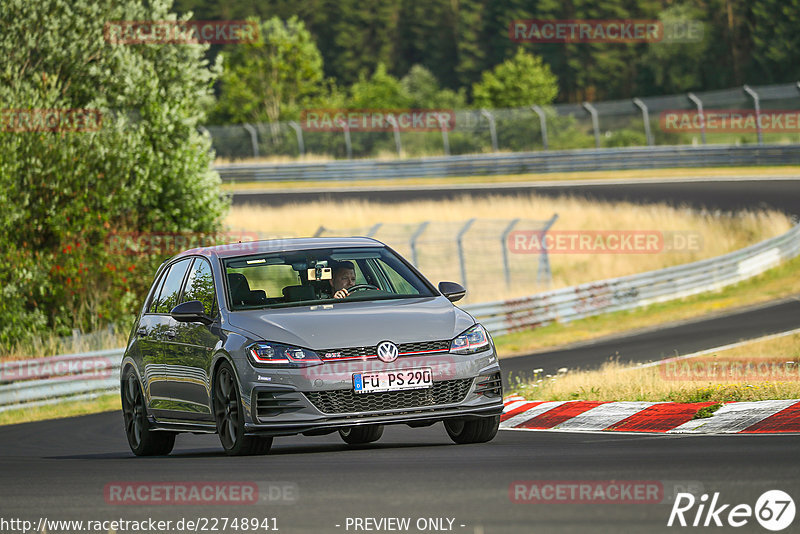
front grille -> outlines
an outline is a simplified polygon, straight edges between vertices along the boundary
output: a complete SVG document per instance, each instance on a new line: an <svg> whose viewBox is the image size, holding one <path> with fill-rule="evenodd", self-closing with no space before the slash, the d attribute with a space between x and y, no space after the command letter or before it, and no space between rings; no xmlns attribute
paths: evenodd
<svg viewBox="0 0 800 534"><path fill-rule="evenodd" d="M377 346L363 346L359 347L354 347L327 349L317 351L320 356L324 359L331 359L375 356L377 351ZM398 344L398 349L400 354L407 353L417 353L447 351L450 346L450 340L438 340L436 341L429 341L406 343Z"/></svg>
<svg viewBox="0 0 800 534"><path fill-rule="evenodd" d="M357 394L352 390L338 390L304 393L314 406L322 412L330 414L368 412L388 410L406 410L437 405L453 404L461 402L466 396L471 386L473 379L468 378L435 382L431 388L411 390Z"/></svg>
<svg viewBox="0 0 800 534"><path fill-rule="evenodd" d="M437 341L418 342L410 343L402 343L398 345L399 353L416 352L427 352L449 350L450 344L450 340L441 340Z"/></svg>
<svg viewBox="0 0 800 534"><path fill-rule="evenodd" d="M272 391L261 390L256 392L256 413L259 420L263 420L284 413L302 409L303 405L294 392Z"/></svg>

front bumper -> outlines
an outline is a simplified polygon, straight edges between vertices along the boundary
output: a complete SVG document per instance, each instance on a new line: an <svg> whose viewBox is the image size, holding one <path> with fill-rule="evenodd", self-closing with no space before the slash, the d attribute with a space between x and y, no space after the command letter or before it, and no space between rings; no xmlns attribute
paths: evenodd
<svg viewBox="0 0 800 534"><path fill-rule="evenodd" d="M269 385L260 380L253 384L243 401L247 414L245 432L250 435L289 435L301 433L322 434L346 427L370 424L408 424L412 426L422 426L446 419L497 416L503 411L500 369L493 349L485 352L467 357L448 355L448 360L424 358L409 358L402 363L402 367L432 367L435 386L431 388L390 392L355 394L352 385L352 372L363 372L358 368L352 367L343 372L317 376L299 387L296 380L281 382L274 377Z"/></svg>

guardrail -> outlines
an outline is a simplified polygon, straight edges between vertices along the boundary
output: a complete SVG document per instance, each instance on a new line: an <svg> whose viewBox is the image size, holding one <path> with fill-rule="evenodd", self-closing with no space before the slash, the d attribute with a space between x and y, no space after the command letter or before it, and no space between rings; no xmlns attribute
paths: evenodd
<svg viewBox="0 0 800 534"><path fill-rule="evenodd" d="M564 322L609 312L631 309L721 288L760 274L784 261L800 255L800 223L786 233L754 245L718 257L654 271L583 284L536 294L529 297L463 306L466 310L475 316L492 334L497 335L544 325L557 321Z"/></svg>
<svg viewBox="0 0 800 534"><path fill-rule="evenodd" d="M388 179L541 173L677 167L784 165L800 164L800 145L705 145L701 146L672 146L569 150L544 152L502 153L421 158L401 160L355 160L312 163L281 163L223 164L215 167L224 182L261 182L321 180L342 181L377 178Z"/></svg>
<svg viewBox="0 0 800 534"><path fill-rule="evenodd" d="M124 349L119 348L76 354L61 355L53 357L8 361L0 363L0 412L21 407L33 407L70 400L81 400L95 397L107 392L118 391L120 365Z"/></svg>
<svg viewBox="0 0 800 534"><path fill-rule="evenodd" d="M578 285L537 294L529 297L463 306L465 310L471 313L494 335L546 325L555 321L566 322L607 312L626 310L721 288L760 274L784 261L800 255L800 223L782 235L725 255L684 265L633 275ZM124 348L86 353L0 363L0 411L89 398L118 389L120 364Z"/></svg>

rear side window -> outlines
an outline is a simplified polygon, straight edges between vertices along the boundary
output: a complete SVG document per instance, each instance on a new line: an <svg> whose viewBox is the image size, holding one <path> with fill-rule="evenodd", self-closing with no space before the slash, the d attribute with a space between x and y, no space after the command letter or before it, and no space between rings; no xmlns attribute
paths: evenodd
<svg viewBox="0 0 800 534"><path fill-rule="evenodd" d="M149 310L152 313L168 313L179 303L180 289L185 274L192 260L190 257L177 262L170 267L164 278L164 282L160 290L159 295L154 298Z"/></svg>
<svg viewBox="0 0 800 534"><path fill-rule="evenodd" d="M183 295L182 302L197 300L203 303L207 315L211 317L216 316L215 295L213 277L211 267L207 260L196 258L187 278Z"/></svg>

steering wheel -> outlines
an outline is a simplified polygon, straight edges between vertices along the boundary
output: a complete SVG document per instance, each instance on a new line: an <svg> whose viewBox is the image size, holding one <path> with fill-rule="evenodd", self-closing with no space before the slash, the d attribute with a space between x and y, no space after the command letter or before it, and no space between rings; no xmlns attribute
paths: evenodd
<svg viewBox="0 0 800 534"><path fill-rule="evenodd" d="M361 284L355 285L349 288L346 288L348 293L349 294L355 291L359 291L367 289L379 290L379 288L378 287L371 284L368 284L364 283L366 284Z"/></svg>

